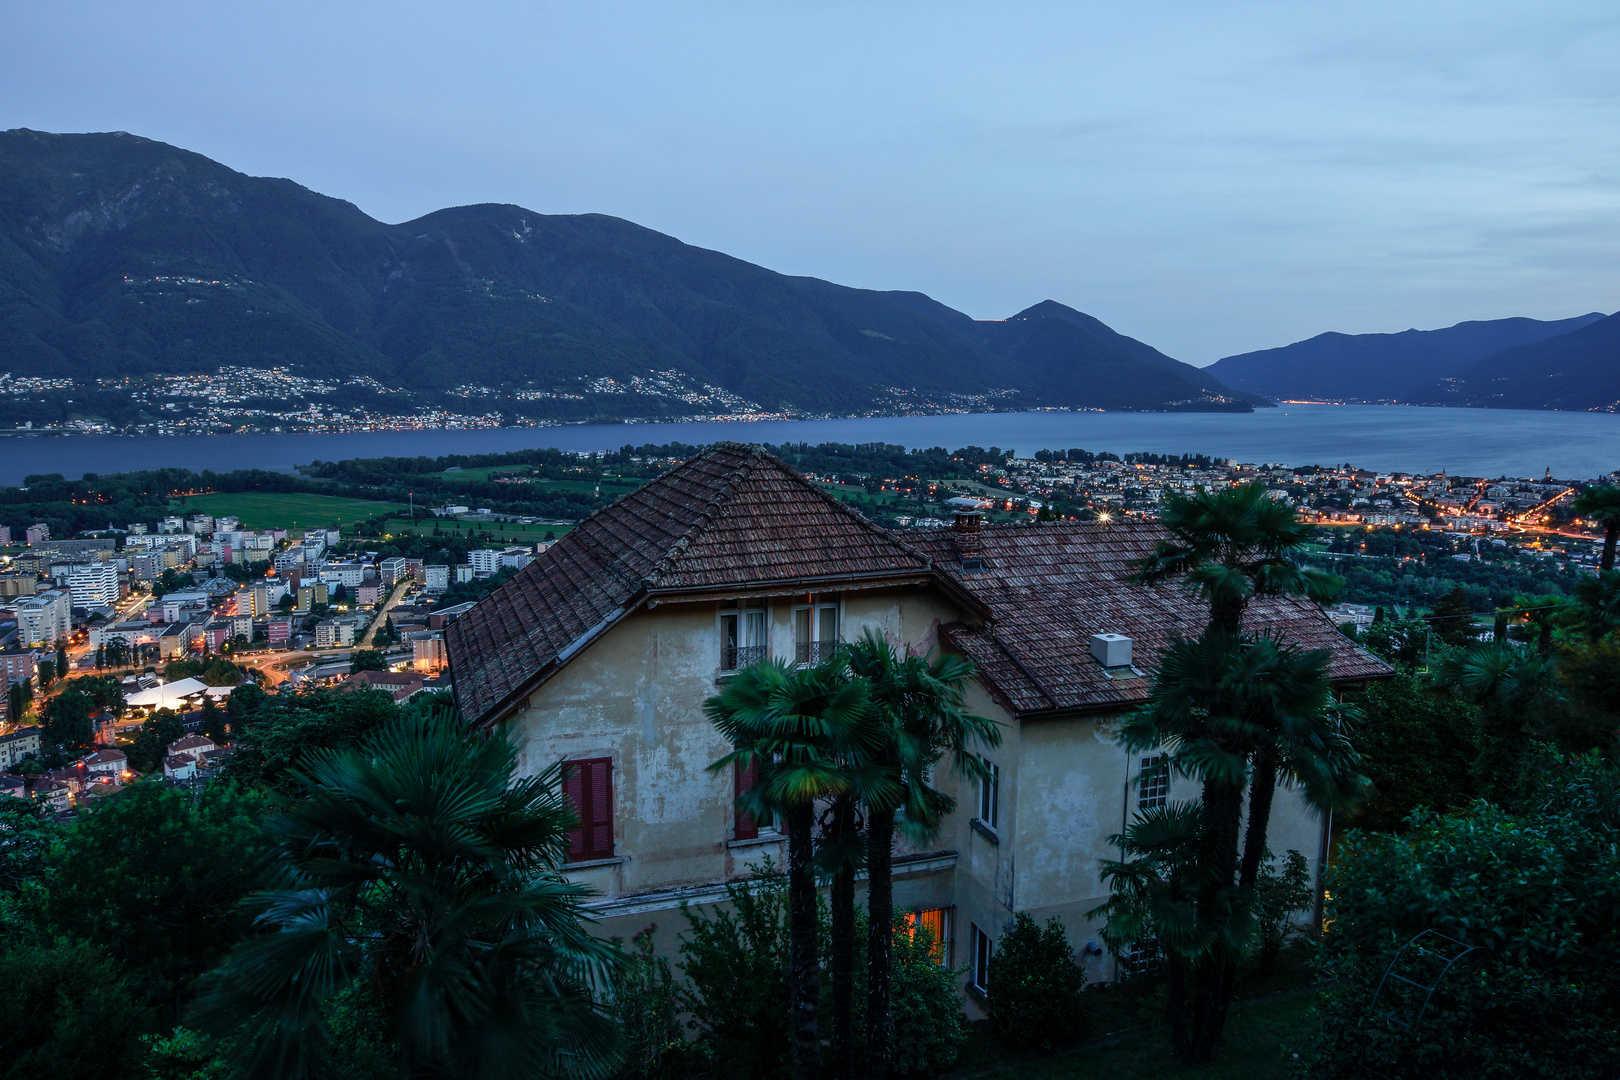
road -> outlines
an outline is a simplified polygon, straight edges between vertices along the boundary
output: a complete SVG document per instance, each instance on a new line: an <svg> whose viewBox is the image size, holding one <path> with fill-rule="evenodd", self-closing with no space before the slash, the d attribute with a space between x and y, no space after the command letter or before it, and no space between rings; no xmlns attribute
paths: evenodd
<svg viewBox="0 0 1620 1080"><path fill-rule="evenodd" d="M396 584L393 591L365 632L358 646L360 648L369 648L374 637L379 627L384 626L389 613L403 597L413 579L408 577Z"/></svg>

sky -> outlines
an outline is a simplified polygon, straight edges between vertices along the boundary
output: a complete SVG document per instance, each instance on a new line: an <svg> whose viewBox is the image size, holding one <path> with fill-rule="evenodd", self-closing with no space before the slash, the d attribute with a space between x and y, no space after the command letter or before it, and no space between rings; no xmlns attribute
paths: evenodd
<svg viewBox="0 0 1620 1080"><path fill-rule="evenodd" d="M1620 309L1620 4L1592 2L1194 3L858 2L409 2L149 3L0 0L0 128L130 132L194 150L249 174L285 176L395 223L450 205L508 201L542 213L605 212L780 271L870 288L920 290L977 318L1002 318L1050 297L1195 365L1328 332L1387 332L1509 316L1553 318Z"/></svg>

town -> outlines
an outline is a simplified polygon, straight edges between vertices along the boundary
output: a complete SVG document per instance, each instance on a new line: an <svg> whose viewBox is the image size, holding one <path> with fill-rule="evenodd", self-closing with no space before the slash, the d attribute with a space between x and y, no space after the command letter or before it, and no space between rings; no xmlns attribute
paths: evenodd
<svg viewBox="0 0 1620 1080"><path fill-rule="evenodd" d="M454 481L465 475L514 495L494 508L453 503L420 509L412 516L316 527L244 528L238 516L190 512L57 538L46 522L0 527L0 651L10 690L0 702L0 788L8 794L40 797L65 814L136 776L123 753L156 712L170 710L186 730L154 770L170 781L194 782L230 752L222 740L198 750L204 704L226 704L233 687L248 681L265 690L385 686L397 700L447 687L444 631L482 596L551 546L575 520L519 514L525 492L567 484L591 492L586 510L633 490L698 450L674 444L628 447L614 455L550 453L558 465L535 467L496 456L474 471L451 465L439 475ZM972 510L993 523L1152 521L1165 498L1257 482L1320 533L1297 557L1342 574L1351 587L1329 615L1352 631L1370 628L1383 604L1392 616L1430 611L1447 595L1468 596L1480 637L1490 639L1494 615L1516 594L1555 591L1596 568L1604 525L1570 510L1581 484L1544 478L1478 478L1369 472L1350 466L1293 468L1208 458L1070 450L1021 456L994 447L907 453L901 447L789 447L810 481L898 535L945 526L953 513ZM95 744L69 762L47 749L36 721L44 697L65 678L117 672L121 706L94 713ZM449 562L400 553L386 529L425 540ZM223 659L220 680L199 680L194 674ZM1390 574L1423 575L1394 590ZM319 514L322 495L300 505ZM351 473L383 464L350 462Z"/></svg>

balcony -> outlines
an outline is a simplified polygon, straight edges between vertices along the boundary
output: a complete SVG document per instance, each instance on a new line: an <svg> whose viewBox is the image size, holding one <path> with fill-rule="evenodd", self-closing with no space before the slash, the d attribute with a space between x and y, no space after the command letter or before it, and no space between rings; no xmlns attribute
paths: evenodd
<svg viewBox="0 0 1620 1080"><path fill-rule="evenodd" d="M763 661L767 658L767 646L759 645L746 646L724 645L722 651L722 670L731 671L739 670Z"/></svg>
<svg viewBox="0 0 1620 1080"><path fill-rule="evenodd" d="M815 665L832 658L839 646L839 641L818 641L814 642L802 641L796 644L796 663L803 665Z"/></svg>

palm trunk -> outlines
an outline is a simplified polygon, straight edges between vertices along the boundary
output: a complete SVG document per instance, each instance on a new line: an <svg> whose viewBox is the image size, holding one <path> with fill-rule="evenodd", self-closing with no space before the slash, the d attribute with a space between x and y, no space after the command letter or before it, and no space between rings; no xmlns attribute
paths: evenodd
<svg viewBox="0 0 1620 1080"><path fill-rule="evenodd" d="M818 1080L820 1072L818 1013L820 991L816 889L812 867L813 841L812 836L813 806L806 804L792 808L786 815L788 846L788 890L790 953L789 991L789 1024L792 1042L792 1075L795 1080Z"/></svg>
<svg viewBox="0 0 1620 1080"><path fill-rule="evenodd" d="M1197 904L1199 922L1207 928L1221 928L1233 917L1231 892L1239 869L1238 844L1243 792L1240 785L1206 782L1203 800L1207 834L1206 849L1213 880L1205 886ZM1188 1063L1204 1063L1210 1061L1221 1038L1235 982L1235 960L1217 943L1215 949L1198 963L1193 978L1193 997L1189 1016Z"/></svg>
<svg viewBox="0 0 1620 1080"><path fill-rule="evenodd" d="M1613 570L1615 562L1617 543L1620 539L1620 522L1612 522L1606 525L1604 543L1600 559L1600 570L1605 571Z"/></svg>
<svg viewBox="0 0 1620 1080"><path fill-rule="evenodd" d="M1255 886L1265 853L1269 818L1274 798L1278 766L1276 749L1268 746L1258 754L1255 761L1248 802L1249 813L1239 879L1239 886L1246 889Z"/></svg>
<svg viewBox="0 0 1620 1080"><path fill-rule="evenodd" d="M855 952L855 864L849 860L837 867L831 886L830 960L832 991L832 1033L831 1042L836 1080L854 1080L855 1074L853 1039L853 1003ZM833 809L833 840L846 843L855 831L854 804L847 799L839 799Z"/></svg>
<svg viewBox="0 0 1620 1080"><path fill-rule="evenodd" d="M868 980L866 1007L866 1080L886 1080L890 1055L890 1001L893 928L892 853L895 819L894 810L886 808L872 808L868 822Z"/></svg>

